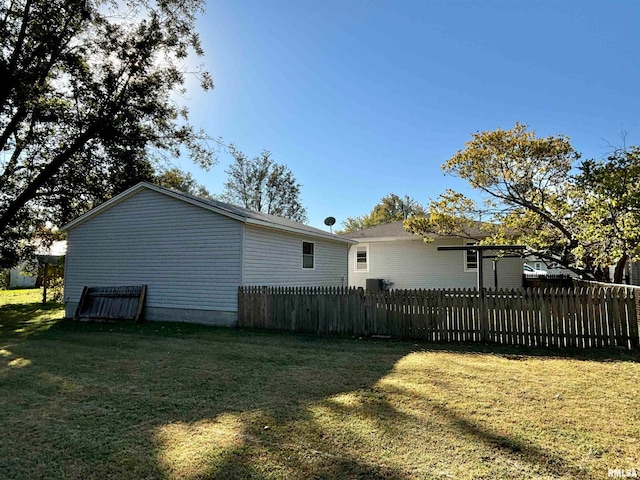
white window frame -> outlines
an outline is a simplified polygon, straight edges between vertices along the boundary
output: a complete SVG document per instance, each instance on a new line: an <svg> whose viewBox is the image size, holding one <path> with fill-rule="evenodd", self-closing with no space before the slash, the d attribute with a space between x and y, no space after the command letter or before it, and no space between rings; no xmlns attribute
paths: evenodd
<svg viewBox="0 0 640 480"><path fill-rule="evenodd" d="M370 268L370 255L369 244L359 244L355 246L354 265L354 272L359 273L365 273L369 272ZM366 269L358 269L358 248L364 248L366 256Z"/></svg>
<svg viewBox="0 0 640 480"><path fill-rule="evenodd" d="M543 270L542 263L541 261L537 261L535 262L534 263L534 269L537 270Z"/></svg>
<svg viewBox="0 0 640 480"><path fill-rule="evenodd" d="M464 271L467 272L477 272L478 268L477 250L473 253L476 255L475 267L469 267L468 256L470 254L469 250L463 250L463 261ZM468 246L472 246L477 245L477 242L468 242L464 245Z"/></svg>
<svg viewBox="0 0 640 480"><path fill-rule="evenodd" d="M304 270L314 270L316 265L315 258L316 249L315 248L315 242L303 241L302 244L302 253L301 262L302 260L301 268ZM312 267L305 267L305 261L304 263L305 257L306 256L310 255L304 253L305 245L305 244L309 244L312 245L312 252L311 256L312 260Z"/></svg>

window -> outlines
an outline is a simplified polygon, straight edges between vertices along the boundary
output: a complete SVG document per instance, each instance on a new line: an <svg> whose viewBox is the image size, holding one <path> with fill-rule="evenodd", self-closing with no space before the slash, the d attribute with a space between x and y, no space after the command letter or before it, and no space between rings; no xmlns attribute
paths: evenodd
<svg viewBox="0 0 640 480"><path fill-rule="evenodd" d="M540 262L535 262L534 265L535 270L543 270L542 265L542 263Z"/></svg>
<svg viewBox="0 0 640 480"><path fill-rule="evenodd" d="M314 243L310 242L303 242L302 251L302 269L314 269Z"/></svg>
<svg viewBox="0 0 640 480"><path fill-rule="evenodd" d="M477 255L477 250L466 250L462 253L464 253L464 261L465 259L464 267L465 271L470 271L477 270L478 266ZM476 243L468 242L467 246L473 245Z"/></svg>
<svg viewBox="0 0 640 480"><path fill-rule="evenodd" d="M368 262L369 258L368 249L368 245L365 244L356 246L355 265L355 272L369 272L369 264Z"/></svg>

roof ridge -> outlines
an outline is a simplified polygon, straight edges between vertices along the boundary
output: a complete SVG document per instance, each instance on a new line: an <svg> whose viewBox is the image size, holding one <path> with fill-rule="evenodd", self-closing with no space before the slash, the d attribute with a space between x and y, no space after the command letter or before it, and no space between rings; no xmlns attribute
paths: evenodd
<svg viewBox="0 0 640 480"><path fill-rule="evenodd" d="M353 244L357 241L328 232L299 222L274 215L256 211L214 199L205 198L178 190L161 186L148 182L140 182L135 185L88 211L61 227L61 231L65 231L92 218L104 211L145 189L183 201L234 219L241 222L265 228L270 228L300 235L307 235L332 241Z"/></svg>

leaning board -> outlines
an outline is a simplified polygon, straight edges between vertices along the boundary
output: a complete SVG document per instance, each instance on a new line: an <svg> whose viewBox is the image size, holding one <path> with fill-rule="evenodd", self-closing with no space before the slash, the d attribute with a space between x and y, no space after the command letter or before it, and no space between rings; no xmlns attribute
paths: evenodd
<svg viewBox="0 0 640 480"><path fill-rule="evenodd" d="M133 320L135 323L140 321L146 295L147 285L132 286L84 287L74 318L79 321L98 320Z"/></svg>

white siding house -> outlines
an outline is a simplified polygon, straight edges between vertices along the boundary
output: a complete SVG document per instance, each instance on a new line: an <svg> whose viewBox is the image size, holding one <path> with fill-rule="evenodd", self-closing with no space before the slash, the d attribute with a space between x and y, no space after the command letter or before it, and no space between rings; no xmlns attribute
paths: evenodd
<svg viewBox="0 0 640 480"><path fill-rule="evenodd" d="M22 264L17 267L13 268L9 270L9 280L8 285L10 289L19 288L32 288L36 286L37 280L36 275L32 273L25 272L26 264Z"/></svg>
<svg viewBox="0 0 640 480"><path fill-rule="evenodd" d="M628 270L629 282L627 282L631 285L640 285L640 262L630 262L628 266Z"/></svg>
<svg viewBox="0 0 640 480"><path fill-rule="evenodd" d="M169 320L231 325L237 320L237 292L240 285L280 285L333 286L346 285L348 248L354 242L299 223L211 200L207 200L142 182L66 225L68 244L65 269L65 294L66 316L73 316L84 286L101 286L148 285L144 316L150 320Z"/></svg>
<svg viewBox="0 0 640 480"><path fill-rule="evenodd" d="M477 266L474 253L469 255L463 251L437 251L438 246L462 246L471 243L455 237L434 237L432 242L424 242L422 237L405 231L401 221L346 234L344 236L358 241L357 245L351 246L349 252L349 286L366 288L366 279L381 279L392 289L437 288L472 288L477 286ZM485 258L483 262L483 283L486 288L494 288L496 278L498 288L514 288L522 286L522 260L518 258L503 258L496 260ZM489 256L492 252L485 252L485 256Z"/></svg>
<svg viewBox="0 0 640 480"><path fill-rule="evenodd" d="M50 245L44 246L40 241L35 251L35 258L30 262L24 262L18 266L9 270L9 288L32 288L36 286L37 282L37 265L32 262L39 257L40 261L55 262L64 257L66 250L66 241L53 241ZM48 257L44 261L42 257Z"/></svg>
<svg viewBox="0 0 640 480"><path fill-rule="evenodd" d="M316 286L347 286L346 247L344 243L320 241L310 238L306 235L297 234L247 225L244 232L243 285ZM303 242L313 246L314 265L304 269L302 255L292 252L301 252Z"/></svg>

